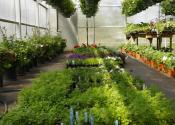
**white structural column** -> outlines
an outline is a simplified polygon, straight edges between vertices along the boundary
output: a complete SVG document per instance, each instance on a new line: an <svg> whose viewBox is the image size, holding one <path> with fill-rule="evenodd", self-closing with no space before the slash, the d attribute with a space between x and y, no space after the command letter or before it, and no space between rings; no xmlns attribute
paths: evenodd
<svg viewBox="0 0 175 125"><path fill-rule="evenodd" d="M22 38L21 25L21 0L17 0L15 1L15 5L16 9L15 7L16 15L16 22L18 22L17 27L16 34L17 38Z"/></svg>
<svg viewBox="0 0 175 125"><path fill-rule="evenodd" d="M36 20L36 24L38 32L39 30L39 25L40 27L39 18L39 10L40 12L39 7L39 0L36 1L37 7Z"/></svg>
<svg viewBox="0 0 175 125"><path fill-rule="evenodd" d="M50 25L50 19L49 21L50 16L50 12L48 11L50 11L47 5L46 12L46 25L47 31L50 31L50 27L49 23Z"/></svg>

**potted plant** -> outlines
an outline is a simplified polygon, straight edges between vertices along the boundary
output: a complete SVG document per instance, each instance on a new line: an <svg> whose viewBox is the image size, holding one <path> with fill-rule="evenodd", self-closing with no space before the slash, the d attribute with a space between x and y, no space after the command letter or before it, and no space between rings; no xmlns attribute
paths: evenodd
<svg viewBox="0 0 175 125"><path fill-rule="evenodd" d="M168 58L167 58L166 62L165 60L166 70L165 70L167 74L167 75L171 77L175 77L175 57L170 57Z"/></svg>
<svg viewBox="0 0 175 125"><path fill-rule="evenodd" d="M0 47L0 67L1 65L0 70L0 83L2 88L3 80L3 76L4 72L8 71L13 65L13 64L16 60L16 55L13 51L6 48Z"/></svg>

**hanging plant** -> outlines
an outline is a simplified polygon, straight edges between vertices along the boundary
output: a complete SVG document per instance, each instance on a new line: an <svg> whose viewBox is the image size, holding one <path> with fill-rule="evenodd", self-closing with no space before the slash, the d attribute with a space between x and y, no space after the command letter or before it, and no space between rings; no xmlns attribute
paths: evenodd
<svg viewBox="0 0 175 125"><path fill-rule="evenodd" d="M80 6L82 11L85 16L86 14L86 17L91 18L89 17L95 16L96 13L98 9L98 4L100 0L80 0Z"/></svg>
<svg viewBox="0 0 175 125"><path fill-rule="evenodd" d="M163 0L124 0L122 3L122 13L126 15L127 16L131 16L136 14L148 8L148 7L153 5L162 1Z"/></svg>
<svg viewBox="0 0 175 125"><path fill-rule="evenodd" d="M175 0L163 0L163 2L161 4L162 8L162 12L167 15L175 15Z"/></svg>
<svg viewBox="0 0 175 125"><path fill-rule="evenodd" d="M45 0L47 3L48 4L52 6L57 9L59 9L63 16L67 17L67 18L71 16L73 13L74 15L75 9L76 11L75 6L72 0Z"/></svg>

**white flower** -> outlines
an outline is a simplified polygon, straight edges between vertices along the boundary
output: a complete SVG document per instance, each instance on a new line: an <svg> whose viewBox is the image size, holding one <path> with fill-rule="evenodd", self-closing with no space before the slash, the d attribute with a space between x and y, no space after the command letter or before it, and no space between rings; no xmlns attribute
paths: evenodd
<svg viewBox="0 0 175 125"><path fill-rule="evenodd" d="M116 69L120 69L120 68L117 64L115 67Z"/></svg>
<svg viewBox="0 0 175 125"><path fill-rule="evenodd" d="M167 56L163 56L162 60L165 61L167 60Z"/></svg>
<svg viewBox="0 0 175 125"><path fill-rule="evenodd" d="M114 70L110 70L110 73L114 72L112 71Z"/></svg>
<svg viewBox="0 0 175 125"><path fill-rule="evenodd" d="M175 60L175 57L173 55L172 60Z"/></svg>
<svg viewBox="0 0 175 125"><path fill-rule="evenodd" d="M123 74L125 71L125 69L121 68L120 67L120 70Z"/></svg>

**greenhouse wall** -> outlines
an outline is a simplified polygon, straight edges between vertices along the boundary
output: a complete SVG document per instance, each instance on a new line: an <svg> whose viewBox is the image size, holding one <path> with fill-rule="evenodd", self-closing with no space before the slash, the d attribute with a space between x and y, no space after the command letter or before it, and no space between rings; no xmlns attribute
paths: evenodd
<svg viewBox="0 0 175 125"><path fill-rule="evenodd" d="M5 29L6 30L2 30L6 32L7 36L14 36L18 38L22 38L31 36L35 31L39 28L41 34L45 34L50 30L51 34L56 35L58 30L57 27L57 14L55 9L48 5L43 2L39 3L33 0L0 0L0 23L1 29ZM68 45L67 49L68 49L72 48L73 44L77 43L77 32L76 28L75 24L77 24L70 19L64 18L59 12L58 20L59 24L58 29L59 27L59 32L62 36L62 37L67 39L67 45ZM74 20L77 18L75 13L75 15L70 18L75 18ZM3 34L1 33L0 33L1 36Z"/></svg>
<svg viewBox="0 0 175 125"><path fill-rule="evenodd" d="M93 17L88 19L89 25L89 35L88 33L89 38L89 42L91 45L94 41L94 22L95 22L95 38L96 44L104 45L106 46L113 47L117 47L120 43L125 41L125 37L124 30L126 24L125 20L125 16L121 14L121 2L116 0L101 0L99 7L99 9L95 17L95 21L93 19ZM86 43L87 39L86 25L86 18L82 13L80 7L78 10L78 34L80 43Z"/></svg>

